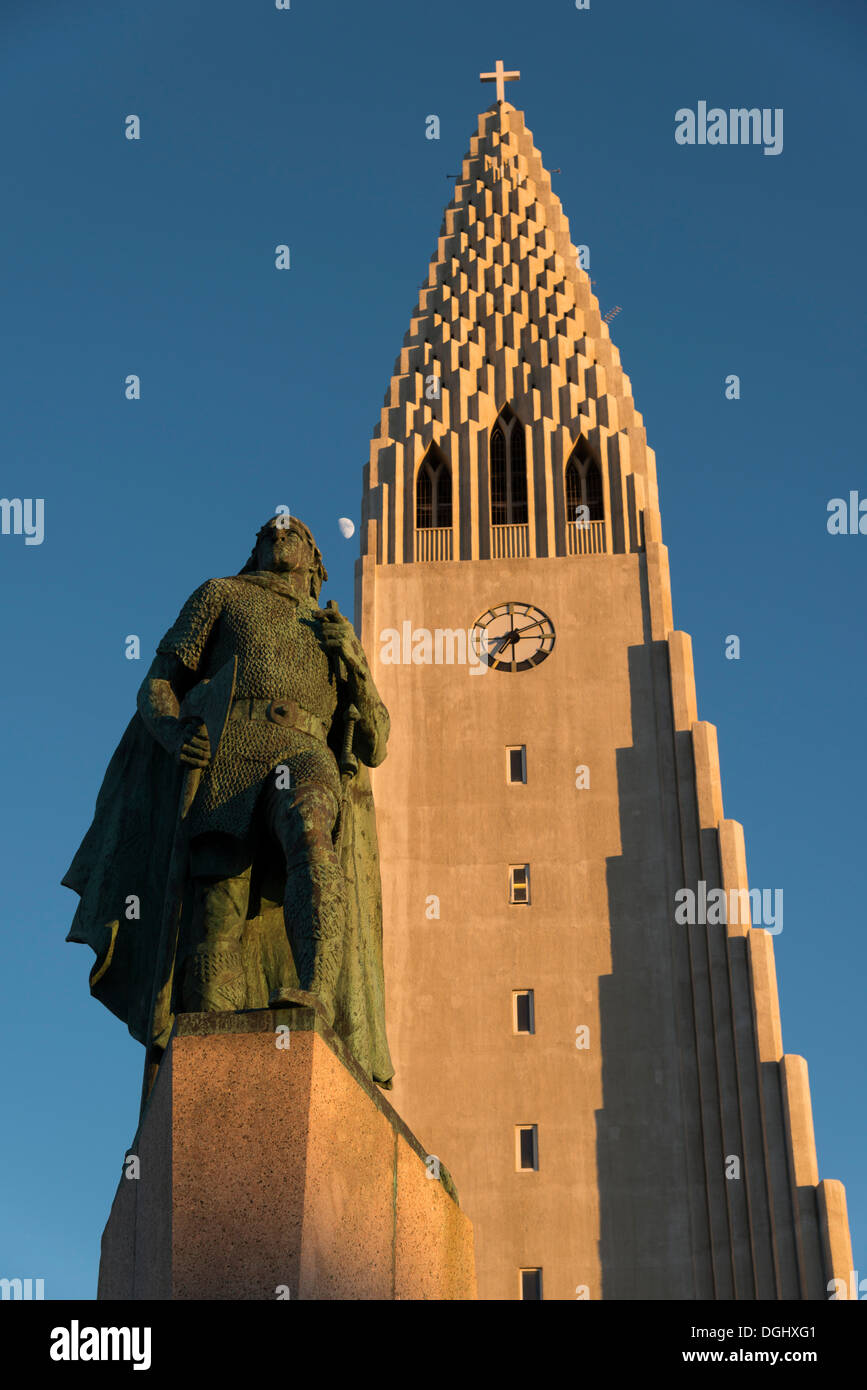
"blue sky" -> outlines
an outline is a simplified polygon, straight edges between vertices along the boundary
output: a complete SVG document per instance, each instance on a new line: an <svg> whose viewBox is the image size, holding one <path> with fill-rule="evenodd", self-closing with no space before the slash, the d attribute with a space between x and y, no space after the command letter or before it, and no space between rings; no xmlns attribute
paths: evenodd
<svg viewBox="0 0 867 1390"><path fill-rule="evenodd" d="M330 596L351 614L355 540L339 535L338 517L357 518L367 446L463 154L493 90L477 80L499 57L523 73L507 96L523 109L570 220L573 242L587 244L602 310L623 306L611 327L658 460L664 538L670 549L676 625L693 634L700 716L718 725L726 814L744 822L751 882L785 889L785 927L776 944L785 1049L808 1058L821 1175L846 1182L857 1266L867 1278L864 1086L861 1047L864 990L865 584L867 536L829 536L827 501L867 487L862 436L864 345L863 57L866 20L860 0L707 3L595 0L582 12L569 0L341 4L297 0L283 13L264 0L152 0L146 5L5 2L0 23L4 214L0 223L2 496L45 499L44 543L0 535L0 634L7 672L3 685L4 1171L0 1224L3 1276L45 1277L48 1298L94 1296L100 1236L136 1117L142 1050L87 993L88 949L63 944L76 899L58 883L88 824L105 765L131 713L149 655L186 595L207 576L240 568L258 526L281 502L309 523L326 555ZM676 109L707 105L784 108L784 149L777 157L752 147L679 147L674 138ZM143 662L125 660L124 637L141 636ZM292 270L274 270L276 244L291 245ZM142 400L123 398L127 374L141 376ZM128 114L141 116L141 141L123 138ZM726 635L741 636L741 660L724 659ZM724 399L727 374L741 376L741 400ZM427 114L440 115L441 140L425 139Z"/></svg>

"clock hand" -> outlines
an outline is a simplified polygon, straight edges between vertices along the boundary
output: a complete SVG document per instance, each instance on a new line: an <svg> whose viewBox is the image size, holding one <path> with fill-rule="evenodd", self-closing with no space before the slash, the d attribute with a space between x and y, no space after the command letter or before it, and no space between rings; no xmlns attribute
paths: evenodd
<svg viewBox="0 0 867 1390"><path fill-rule="evenodd" d="M541 624L536 620L520 628L513 628L502 636L492 640L483 638L483 646L487 657L501 655L510 644L513 648L513 655L517 641L521 640L523 634L534 629L541 629Z"/></svg>

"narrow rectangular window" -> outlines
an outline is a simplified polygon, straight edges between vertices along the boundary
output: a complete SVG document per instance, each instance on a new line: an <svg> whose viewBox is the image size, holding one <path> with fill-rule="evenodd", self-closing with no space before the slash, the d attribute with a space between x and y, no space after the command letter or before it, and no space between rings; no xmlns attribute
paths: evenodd
<svg viewBox="0 0 867 1390"><path fill-rule="evenodd" d="M530 904L529 864L510 866L509 873L510 896L509 900L511 904Z"/></svg>
<svg viewBox="0 0 867 1390"><path fill-rule="evenodd" d="M507 781L511 784L527 783L526 769L526 745L507 747Z"/></svg>
<svg viewBox="0 0 867 1390"><path fill-rule="evenodd" d="M528 1268L519 1270L520 1282L520 1301L542 1301L542 1268Z"/></svg>
<svg viewBox="0 0 867 1390"><path fill-rule="evenodd" d="M530 1125L520 1125L516 1127L516 1166L519 1171L538 1171L539 1166L538 1149L538 1130L536 1124Z"/></svg>
<svg viewBox="0 0 867 1390"><path fill-rule="evenodd" d="M534 1009L534 990L529 990L513 991L513 1025L515 1033L524 1034L533 1034L535 1030Z"/></svg>

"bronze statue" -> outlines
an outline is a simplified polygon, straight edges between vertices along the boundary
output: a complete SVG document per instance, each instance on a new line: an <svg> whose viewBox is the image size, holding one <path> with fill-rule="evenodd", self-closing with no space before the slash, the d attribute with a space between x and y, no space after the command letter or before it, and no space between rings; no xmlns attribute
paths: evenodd
<svg viewBox="0 0 867 1390"><path fill-rule="evenodd" d="M333 604L317 606L326 571L312 535L300 521L281 514L261 528L252 555L238 575L208 580L195 591L162 641L138 694L138 709L111 761L97 801L94 821L63 881L82 897L67 940L90 943L97 957L90 976L91 990L147 1048L145 1090L147 1097L178 1012L236 1011L310 1003L344 1039L365 1071L381 1086L390 1089L393 1072L385 1034L380 883L374 809L368 773L385 758L389 719L352 626Z"/></svg>

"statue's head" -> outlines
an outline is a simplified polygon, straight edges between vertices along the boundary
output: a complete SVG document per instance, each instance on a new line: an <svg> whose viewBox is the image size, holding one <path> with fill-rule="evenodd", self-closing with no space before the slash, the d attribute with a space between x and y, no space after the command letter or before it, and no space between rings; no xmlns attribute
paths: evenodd
<svg viewBox="0 0 867 1390"><path fill-rule="evenodd" d="M299 591L318 599L322 585L328 578L320 552L309 529L297 518L283 513L272 518L259 530L253 552L240 573L247 574L262 571L277 573L297 583Z"/></svg>

